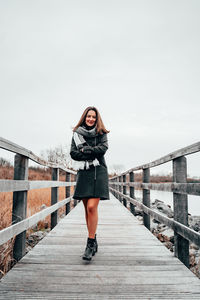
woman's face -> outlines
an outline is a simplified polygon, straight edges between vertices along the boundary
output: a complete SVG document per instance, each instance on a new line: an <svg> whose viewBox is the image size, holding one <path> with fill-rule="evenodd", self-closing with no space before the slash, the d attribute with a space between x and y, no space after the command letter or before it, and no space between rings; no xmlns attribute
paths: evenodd
<svg viewBox="0 0 200 300"><path fill-rule="evenodd" d="M86 121L86 125L91 126L93 126L95 124L96 120L96 112L93 110L89 110L86 116L85 123Z"/></svg>

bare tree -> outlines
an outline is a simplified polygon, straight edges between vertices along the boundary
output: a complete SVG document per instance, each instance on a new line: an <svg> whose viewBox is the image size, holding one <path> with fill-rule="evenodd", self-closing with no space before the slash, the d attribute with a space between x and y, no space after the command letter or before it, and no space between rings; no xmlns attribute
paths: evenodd
<svg viewBox="0 0 200 300"><path fill-rule="evenodd" d="M121 173L124 168L124 165L120 164L114 164L111 166L111 170L113 174L114 173L118 175Z"/></svg>
<svg viewBox="0 0 200 300"><path fill-rule="evenodd" d="M69 147L68 145L59 145L54 148L52 148L41 151L41 154L40 154L43 159L48 161L51 162L61 165L65 166L67 168L71 168L71 158L69 152L70 152Z"/></svg>
<svg viewBox="0 0 200 300"><path fill-rule="evenodd" d="M11 165L10 161L7 160L1 157L0 158L0 166L6 167L10 167Z"/></svg>

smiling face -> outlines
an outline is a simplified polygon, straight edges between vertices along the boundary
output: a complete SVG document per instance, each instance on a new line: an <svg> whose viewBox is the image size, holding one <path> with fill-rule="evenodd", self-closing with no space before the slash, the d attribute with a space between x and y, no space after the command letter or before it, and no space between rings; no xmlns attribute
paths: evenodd
<svg viewBox="0 0 200 300"><path fill-rule="evenodd" d="M96 112L93 110L89 110L86 116L85 122L87 126L93 126L95 124L96 120Z"/></svg>

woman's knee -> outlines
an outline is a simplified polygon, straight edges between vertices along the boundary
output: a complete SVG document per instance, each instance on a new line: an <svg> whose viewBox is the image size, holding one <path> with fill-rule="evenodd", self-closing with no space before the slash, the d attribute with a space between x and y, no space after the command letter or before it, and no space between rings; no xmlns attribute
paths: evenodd
<svg viewBox="0 0 200 300"><path fill-rule="evenodd" d="M98 206L99 198L95 198L91 200L94 200L92 201L88 201L87 206L87 212L90 214L94 214L96 211Z"/></svg>

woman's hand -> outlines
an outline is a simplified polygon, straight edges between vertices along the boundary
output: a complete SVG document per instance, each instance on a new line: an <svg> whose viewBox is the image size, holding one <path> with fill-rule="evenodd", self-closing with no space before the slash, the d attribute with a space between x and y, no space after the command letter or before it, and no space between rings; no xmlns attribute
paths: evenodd
<svg viewBox="0 0 200 300"><path fill-rule="evenodd" d="M87 154L91 154L93 151L93 147L91 146L85 146L80 150L84 153Z"/></svg>

